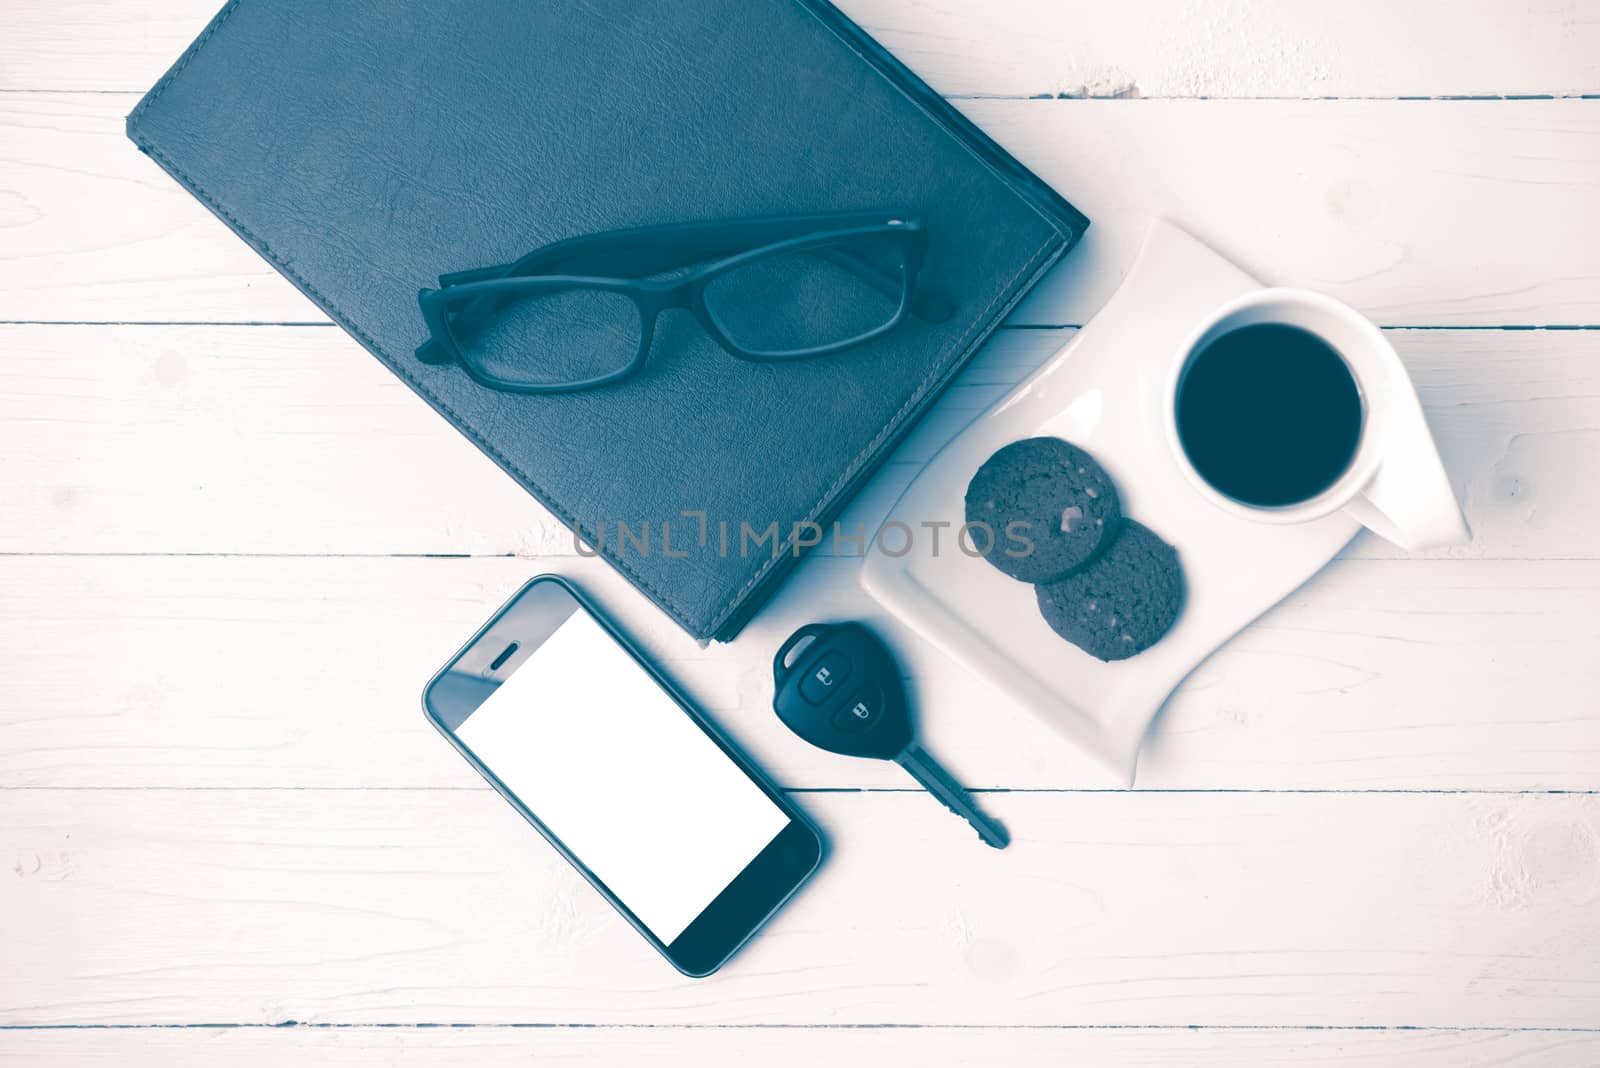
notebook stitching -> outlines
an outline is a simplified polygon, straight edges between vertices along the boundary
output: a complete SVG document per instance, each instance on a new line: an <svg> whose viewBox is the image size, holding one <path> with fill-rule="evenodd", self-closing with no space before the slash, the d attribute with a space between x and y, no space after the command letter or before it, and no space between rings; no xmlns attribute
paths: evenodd
<svg viewBox="0 0 1600 1068"><path fill-rule="evenodd" d="M575 530L580 524L535 479L486 439L478 429L403 368L380 343L352 320L340 307L287 264L262 240L187 175L174 161L141 137L139 145L163 163L186 188L203 200L236 229L264 256L317 300L345 328L379 355L387 367L446 415L475 443L528 485L546 507ZM658 589L620 558L601 547L605 557L648 592L664 601L669 612L685 624L694 625L686 607L665 592Z"/></svg>
<svg viewBox="0 0 1600 1068"><path fill-rule="evenodd" d="M229 18L242 0L232 0L130 116L130 125L138 130L137 144L152 155L192 193L208 205L274 265L330 311L335 319L382 358L387 367L448 417L474 442L532 489L542 504L576 531L580 523L531 476L486 439L479 430L401 366L387 350L347 315L341 308L272 251L271 247L147 138L140 127L143 115ZM600 551L623 573L663 604L664 608L680 622L692 628L696 625L687 607L666 592L658 589L623 560L600 546Z"/></svg>
<svg viewBox="0 0 1600 1068"><path fill-rule="evenodd" d="M166 90L169 85L186 67L222 25L228 20L239 5L240 0L229 0L226 6L214 19L184 53L177 63L165 74L155 88L137 107L130 118L132 124L137 125L145 112Z"/></svg>
<svg viewBox="0 0 1600 1068"><path fill-rule="evenodd" d="M945 121L936 117L926 105L914 95L905 91L895 79L874 62L833 26L829 25L807 0L794 0L795 4L822 26L851 53L870 65L876 74L907 99L913 108L934 124L986 171L1006 184L1006 175L985 155L955 133ZM1055 219L1030 197L1019 193L1016 198L1051 228L1064 241L1073 239L1074 229L1063 230ZM1081 236L1082 228L1076 228L1076 236ZM854 24L848 15L844 15L845 20ZM832 6L832 0L823 0Z"/></svg>
<svg viewBox="0 0 1600 1068"><path fill-rule="evenodd" d="M486 439L479 430L406 370L379 342L358 325L342 309L274 252L271 247L146 137L139 128L144 114L231 16L242 0L231 0L130 116L130 129L138 129L137 145L157 159L183 186L209 206L276 267L328 310L336 321L376 353L388 368L449 418L471 440L534 491L540 502L576 532L580 524L529 474ZM971 339L1024 274L1031 270L1053 242L1047 239L1001 289L957 344L946 351L918 384L912 395L863 447L805 515L807 523L827 509L834 496L914 406L920 403L930 384L947 370L952 358L971 347ZM689 609L602 546L598 548L605 558L659 602L675 619L693 629L696 625ZM795 534L793 527L771 558L762 564L705 624L708 635L714 634L730 613L788 551Z"/></svg>

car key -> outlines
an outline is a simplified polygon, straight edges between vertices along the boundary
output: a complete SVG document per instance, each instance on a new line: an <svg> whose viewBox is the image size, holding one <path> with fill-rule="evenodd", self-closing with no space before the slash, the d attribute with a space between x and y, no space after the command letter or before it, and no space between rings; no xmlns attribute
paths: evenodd
<svg viewBox="0 0 1600 1068"><path fill-rule="evenodd" d="M884 643L861 623L804 625L785 641L774 658L774 710L788 727L812 745L843 755L893 760L952 811L966 819L988 845L1001 849L1010 839L1005 827L979 810L971 796L917 744L899 670ZM795 651L808 638L811 644Z"/></svg>

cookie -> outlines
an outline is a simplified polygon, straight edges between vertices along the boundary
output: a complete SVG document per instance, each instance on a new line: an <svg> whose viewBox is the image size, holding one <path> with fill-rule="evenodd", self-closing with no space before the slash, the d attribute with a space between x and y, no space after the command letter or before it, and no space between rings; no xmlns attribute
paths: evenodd
<svg viewBox="0 0 1600 1068"><path fill-rule="evenodd" d="M968 525L986 525L993 538L985 558L1003 573L1030 584L1062 578L1094 557L1116 532L1121 520L1119 497L1111 478L1087 452L1057 438L1035 437L1011 443L994 453L979 469L966 489L965 516Z"/></svg>
<svg viewBox="0 0 1600 1068"><path fill-rule="evenodd" d="M1186 586L1176 550L1143 525L1125 519L1117 535L1099 556L1081 570L1055 582L1037 586L1036 595L1043 618L1056 633L1103 662L1130 658L1155 644L1172 626L1181 611Z"/></svg>

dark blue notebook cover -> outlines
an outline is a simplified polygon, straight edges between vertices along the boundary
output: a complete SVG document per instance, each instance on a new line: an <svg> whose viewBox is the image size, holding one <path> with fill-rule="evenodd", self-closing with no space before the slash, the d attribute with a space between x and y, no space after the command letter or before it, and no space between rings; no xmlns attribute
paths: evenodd
<svg viewBox="0 0 1600 1068"><path fill-rule="evenodd" d="M731 638L793 566L796 524L828 522L1018 300L1078 238L1088 221L963 119L828 4L815 0L588 0L582 3L493 0L233 0L128 117L128 136L560 519L600 541L612 564L695 637ZM478 387L458 367L421 365L411 354L425 336L415 294L445 272L507 262L556 239L603 230L705 219L878 209L920 216L931 238L921 282L954 302L955 315L940 323L911 320L867 346L816 359L761 366L731 359L686 315L667 313L643 372L617 386L564 396L514 395ZM652 532L648 547L616 538L616 522ZM751 546L740 531L766 532L775 523L780 536ZM672 523L671 556L661 546L661 524Z"/></svg>

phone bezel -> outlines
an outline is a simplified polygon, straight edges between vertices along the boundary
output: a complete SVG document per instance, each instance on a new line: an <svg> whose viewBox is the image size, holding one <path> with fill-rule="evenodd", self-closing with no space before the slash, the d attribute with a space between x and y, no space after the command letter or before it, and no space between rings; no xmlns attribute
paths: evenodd
<svg viewBox="0 0 1600 1068"><path fill-rule="evenodd" d="M822 837L815 825L699 711L669 678L660 672L576 585L560 575L544 574L527 582L489 618L428 682L421 698L426 718L465 759L520 814L676 969L689 977L705 977L720 968L786 903L820 864L825 849ZM502 626L517 604L542 584L555 584L597 623L666 692L686 715L789 817L790 822L671 944L662 942L570 849L455 736L451 723L459 724L487 699L490 689L472 702L451 696L448 706L440 705L439 684L465 658L470 657L493 632L498 653L506 640L525 641ZM548 638L553 629L522 648L492 672L502 683Z"/></svg>

